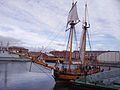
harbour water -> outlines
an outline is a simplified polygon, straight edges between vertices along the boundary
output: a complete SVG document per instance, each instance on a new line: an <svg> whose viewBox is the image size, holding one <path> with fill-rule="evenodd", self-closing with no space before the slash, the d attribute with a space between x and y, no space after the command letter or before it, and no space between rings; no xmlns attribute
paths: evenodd
<svg viewBox="0 0 120 90"><path fill-rule="evenodd" d="M9 54L6 52L4 53L0 53L0 90L69 90L68 87L68 83L66 82L57 81L55 82L53 75L52 77L52 73L51 69L49 69L35 63L31 63L31 61L24 58L21 58L17 55ZM102 67L100 68L103 69L106 71L108 71L110 69L114 69L116 68ZM54 63L47 63L52 66L56 64Z"/></svg>
<svg viewBox="0 0 120 90"><path fill-rule="evenodd" d="M62 81L56 81L56 83L53 90L69 90L68 86L68 82Z"/></svg>
<svg viewBox="0 0 120 90"><path fill-rule="evenodd" d="M30 68L31 62L25 62L24 59L22 59L18 61L15 59L18 59L18 57L12 57L14 56L9 57L2 55L2 57L0 57L0 90L53 90L54 84L55 86L55 81L51 74L51 70L48 69L44 67L34 63L32 63L31 71ZM22 60L24 61L21 61Z"/></svg>

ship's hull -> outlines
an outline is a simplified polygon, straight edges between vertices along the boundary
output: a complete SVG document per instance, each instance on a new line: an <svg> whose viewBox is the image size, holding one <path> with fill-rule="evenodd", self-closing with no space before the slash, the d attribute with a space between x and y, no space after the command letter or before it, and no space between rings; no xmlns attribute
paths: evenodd
<svg viewBox="0 0 120 90"><path fill-rule="evenodd" d="M69 86L69 90L118 90L118 88L112 88L105 86L98 85L96 84L97 85L93 84L95 85L91 84L79 83L72 81L70 82L68 88Z"/></svg>
<svg viewBox="0 0 120 90"><path fill-rule="evenodd" d="M82 75L81 74L77 74L67 73L61 72L58 70L54 70L54 74L55 80L73 80L78 78Z"/></svg>
<svg viewBox="0 0 120 90"><path fill-rule="evenodd" d="M99 69L95 71L90 72L92 73L87 73L87 74L84 72L74 73L76 72L73 73L72 71L71 73L65 72L58 70L54 70L54 76L55 80L74 80L80 78L81 76L85 76L86 75L84 74L89 75L99 72L100 70Z"/></svg>

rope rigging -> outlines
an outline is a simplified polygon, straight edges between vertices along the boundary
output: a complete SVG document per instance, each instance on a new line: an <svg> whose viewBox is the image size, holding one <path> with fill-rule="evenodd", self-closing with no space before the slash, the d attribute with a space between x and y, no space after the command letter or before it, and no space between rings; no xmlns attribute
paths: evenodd
<svg viewBox="0 0 120 90"><path fill-rule="evenodd" d="M52 77L47 73L43 70L42 69L42 68L39 67L40 66L42 67L43 66L41 65L38 66L37 64L36 63L32 63L37 67L38 67L39 71L40 69L44 74L45 72L46 76L50 77L52 79L54 78ZM44 67L45 68L44 66L43 69Z"/></svg>
<svg viewBox="0 0 120 90"><path fill-rule="evenodd" d="M41 49L41 52L46 50L55 40L59 37L62 32L60 31L55 34L57 35L52 35L51 33L51 36L55 36L54 37L42 51ZM64 25L64 27L65 27L65 26Z"/></svg>
<svg viewBox="0 0 120 90"><path fill-rule="evenodd" d="M91 48L90 37L89 32L87 30L88 41L90 50L91 52Z"/></svg>

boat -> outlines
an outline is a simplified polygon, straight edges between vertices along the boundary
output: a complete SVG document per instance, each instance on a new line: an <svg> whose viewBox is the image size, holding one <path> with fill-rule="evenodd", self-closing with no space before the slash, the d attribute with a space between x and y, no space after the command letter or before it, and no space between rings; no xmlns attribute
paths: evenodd
<svg viewBox="0 0 120 90"><path fill-rule="evenodd" d="M100 71L96 73L92 73L90 74L86 72L84 73L86 74L82 74L84 75L80 77L73 80L70 80L69 85L68 83L69 90L120 90L120 75L119 71L120 73L120 68L114 68L112 69L107 70L109 71L104 71L100 70ZM88 31L87 30L86 24L87 26L86 17L86 12L85 14L85 23L84 21L85 25L84 30L85 30L84 32ZM87 9L87 3L86 1L85 8L85 13ZM84 56L85 63L84 62L83 65L85 64L85 67L86 65L86 60ZM88 72L90 71L92 70L88 70ZM85 35L84 37L86 37Z"/></svg>
<svg viewBox="0 0 120 90"><path fill-rule="evenodd" d="M119 70L120 72L120 68L116 68L116 70L114 67L114 69L107 71L97 73L92 75L88 75L85 80L84 78L82 79L77 79L73 81L72 79L69 83L69 87L68 85L69 89L70 90L89 90L87 89L92 90L119 90L120 88L120 74Z"/></svg>
<svg viewBox="0 0 120 90"><path fill-rule="evenodd" d="M55 80L73 80L85 75L88 75L96 73L100 71L100 67L99 67L96 65L92 65L90 62L90 60L87 60L86 53L86 40L88 29L89 27L90 29L90 25L87 20L87 4L85 4L85 16L83 22L80 21L78 16L77 9L77 1L73 1L72 4L72 6L69 12L68 19L67 18L66 33L67 31L69 33L68 37L68 41L66 51L66 56L68 57L69 55L69 58L66 58L65 59L62 64L60 68L59 65L60 65L59 63L55 65L54 74ZM77 33L76 29L76 25L80 23L82 23L82 32L80 40L80 44L79 47L80 47L78 51L79 51L79 58L76 59L78 60L73 59L72 55L74 50L73 49L73 48L74 39L76 40L76 31Z"/></svg>

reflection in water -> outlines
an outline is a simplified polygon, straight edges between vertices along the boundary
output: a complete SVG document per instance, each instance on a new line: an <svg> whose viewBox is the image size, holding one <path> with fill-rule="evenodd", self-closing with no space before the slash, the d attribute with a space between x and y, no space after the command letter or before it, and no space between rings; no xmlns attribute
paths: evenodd
<svg viewBox="0 0 120 90"><path fill-rule="evenodd" d="M7 87L7 62L5 65L5 78L4 83L5 81L5 87Z"/></svg>
<svg viewBox="0 0 120 90"><path fill-rule="evenodd" d="M0 90L52 90L55 84L54 78L52 77L51 72L50 70L43 67L34 63L33 63L31 68L31 72L29 72L30 66L31 63L29 62L15 62L7 61L3 61L1 62L0 60Z"/></svg>

